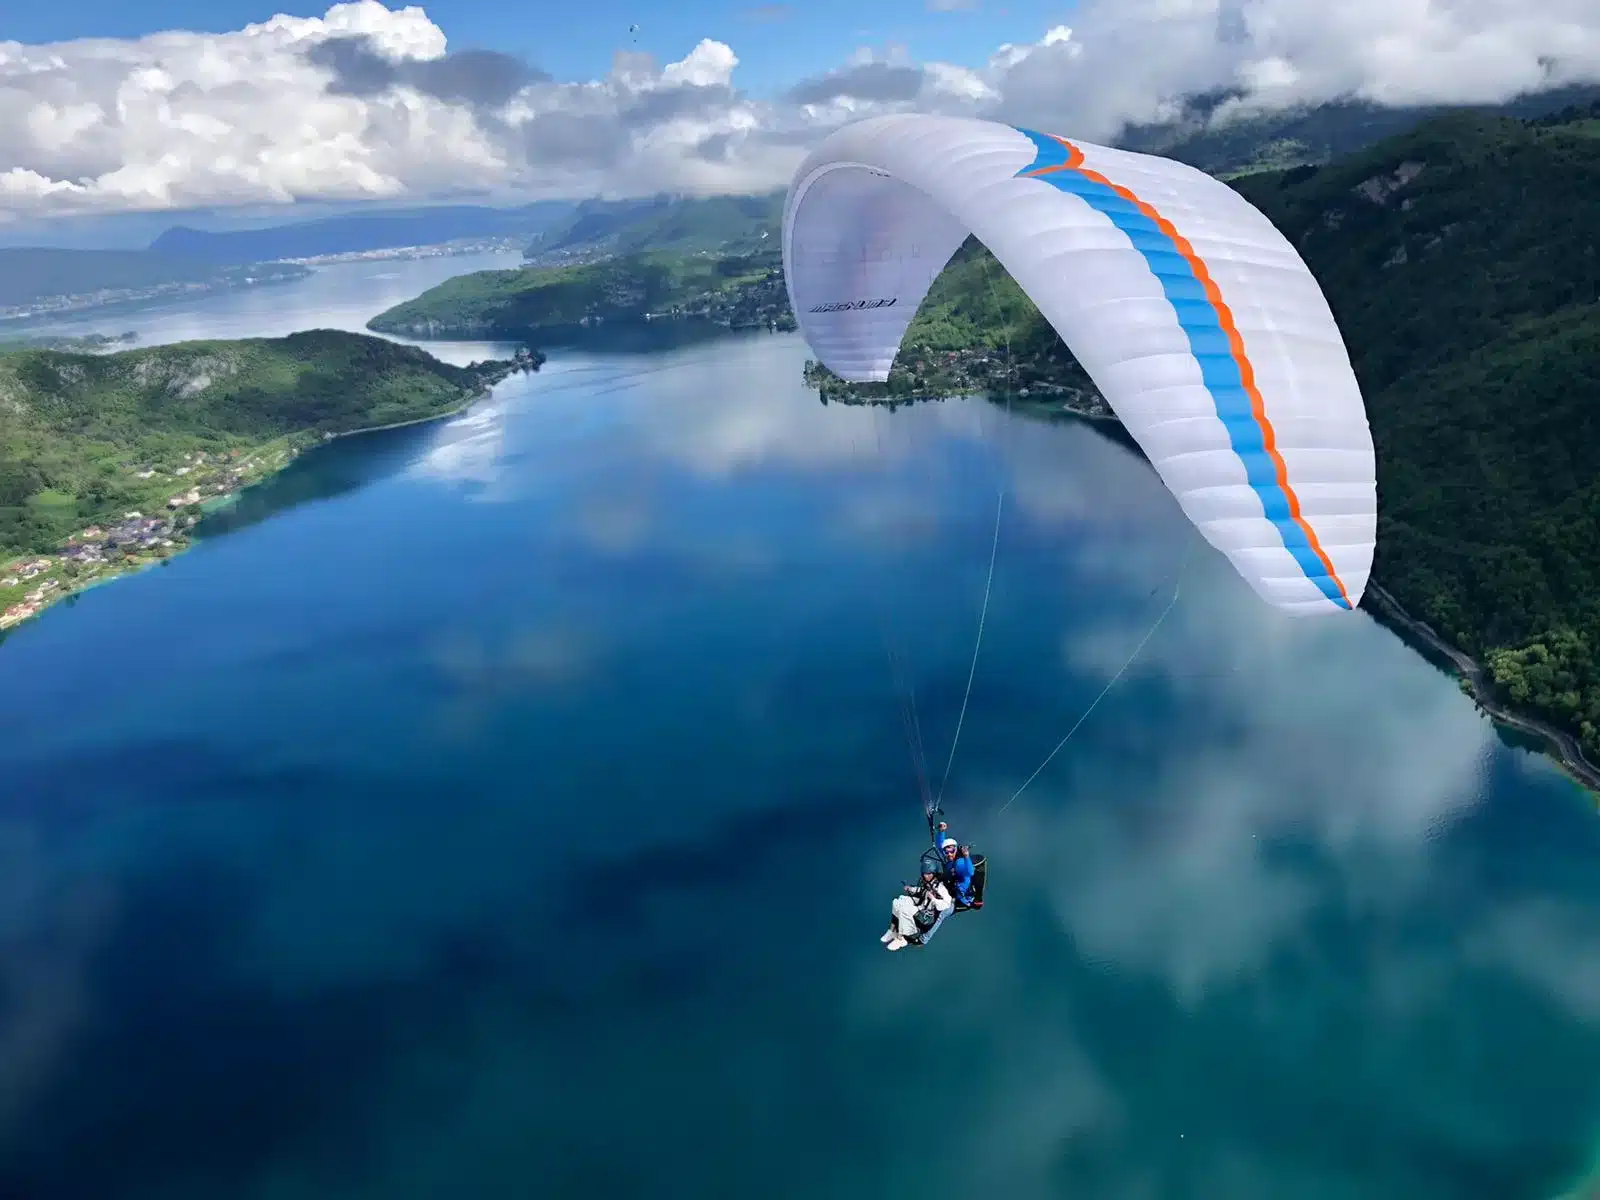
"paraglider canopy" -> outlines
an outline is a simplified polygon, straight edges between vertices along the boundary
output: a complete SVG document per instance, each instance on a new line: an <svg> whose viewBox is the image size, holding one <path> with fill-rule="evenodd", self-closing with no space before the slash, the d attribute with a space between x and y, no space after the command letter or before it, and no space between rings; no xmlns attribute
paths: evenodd
<svg viewBox="0 0 1600 1200"><path fill-rule="evenodd" d="M1268 604L1295 613L1350 611L1358 604L1370 574L1376 533L1375 457L1364 406L1341 336L1321 290L1294 249L1261 213L1225 184L1181 163L978 120L903 114L867 119L834 132L800 165L784 211L782 252L790 300L802 332L823 364L848 381L885 381L904 334L933 280L970 233L982 240L1063 339L1199 530Z"/></svg>

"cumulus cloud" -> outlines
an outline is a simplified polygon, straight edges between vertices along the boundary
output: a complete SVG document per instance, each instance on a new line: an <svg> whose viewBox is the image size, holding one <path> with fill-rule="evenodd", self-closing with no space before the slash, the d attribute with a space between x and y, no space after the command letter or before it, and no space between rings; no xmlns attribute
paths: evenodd
<svg viewBox="0 0 1600 1200"><path fill-rule="evenodd" d="M922 90L925 76L922 68L881 61L868 61L803 82L789 91L790 100L799 105L818 105L831 103L848 98L867 102L890 103L915 100Z"/></svg>
<svg viewBox="0 0 1600 1200"><path fill-rule="evenodd" d="M318 42L305 55L311 63L329 70L334 76L329 92L360 96L376 96L402 84L446 102L462 102L491 109L505 104L529 83L547 81L551 77L514 57L489 50L470 50L427 59L395 61L381 53L368 36L337 36Z"/></svg>
<svg viewBox="0 0 1600 1200"><path fill-rule="evenodd" d="M622 49L603 79L558 81L535 65L487 48L449 49L445 31L422 9L353 0L312 19L280 15L231 33L166 32L132 40L94 39L50 45L0 44L0 214L14 216L274 203L481 195L519 197L754 191L783 185L809 144L843 121L890 110L995 116L1107 140L1125 125L1174 116L1195 93L1229 94L1219 113L1347 97L1393 104L1496 101L1539 87L1600 80L1600 9L1590 0L1441 0L1428 6L1375 0L1085 0L1070 28L1061 25L967 63L914 61L902 47L860 51L836 70L793 82L768 99L749 95L735 81L739 55L726 43L704 38L672 63ZM773 21L790 15L782 4L745 9L750 20ZM930 8L958 9L955 0L931 0Z"/></svg>

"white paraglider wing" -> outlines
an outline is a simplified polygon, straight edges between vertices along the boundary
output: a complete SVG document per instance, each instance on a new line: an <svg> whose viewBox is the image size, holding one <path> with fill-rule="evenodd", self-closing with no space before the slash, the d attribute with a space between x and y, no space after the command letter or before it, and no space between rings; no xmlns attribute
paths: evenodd
<svg viewBox="0 0 1600 1200"><path fill-rule="evenodd" d="M1180 163L976 120L909 115L864 120L831 134L803 163L789 192L783 222L783 257L790 298L801 329L820 362L848 381L884 381L908 325L932 282L970 232L985 244L1058 332L1204 536L1270 604L1295 613L1354 609L1370 575L1375 538L1376 500L1374 452L1362 398L1340 333L1318 284L1291 245L1261 213L1225 184Z"/></svg>

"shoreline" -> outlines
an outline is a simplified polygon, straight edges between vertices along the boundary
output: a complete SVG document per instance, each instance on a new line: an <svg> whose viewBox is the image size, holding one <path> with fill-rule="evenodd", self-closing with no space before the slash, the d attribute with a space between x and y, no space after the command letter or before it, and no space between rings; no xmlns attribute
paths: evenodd
<svg viewBox="0 0 1600 1200"><path fill-rule="evenodd" d="M490 395L495 384L490 383L453 408L445 412L405 421L328 434L297 448L293 443L307 434L288 435L283 439L289 452L282 464L235 490L208 498L203 504L208 511L234 505L243 494L270 481L298 462L302 455L335 440L442 421L461 415ZM168 553L136 560L116 570L104 571L70 589L63 589L54 597L23 618L0 628L0 642L61 604L91 591L164 565L196 547L195 529L185 532L182 542L173 546Z"/></svg>
<svg viewBox="0 0 1600 1200"><path fill-rule="evenodd" d="M872 406L887 407L959 399L981 398L1012 411L1045 417L1066 416L1075 419L1121 426L1120 420L1114 413L1077 407L1070 399L1042 399L1033 395L1005 394L991 387L974 387L949 389L934 393L899 396L843 397L836 395L826 397L828 403L846 406ZM819 395L826 395L819 387Z"/></svg>
<svg viewBox="0 0 1600 1200"><path fill-rule="evenodd" d="M1425 622L1414 617L1379 583L1369 582L1362 604L1378 620L1414 648L1421 646L1447 661L1450 670L1479 710L1493 722L1537 738L1544 747L1544 751L1567 774L1588 791L1600 806L1600 767L1586 757L1576 738L1539 717L1517 712L1496 699L1482 664L1445 640Z"/></svg>
<svg viewBox="0 0 1600 1200"><path fill-rule="evenodd" d="M416 426L451 419L464 413L481 401L489 397L498 385L517 373L536 373L546 359L539 357L530 368L510 359L506 369L485 380L457 406L440 413L382 425L366 427L324 435L316 445L344 438Z"/></svg>
<svg viewBox="0 0 1600 1200"><path fill-rule="evenodd" d="M448 411L433 415L416 418L410 420L326 434L316 444L321 444L345 438L382 432L447 420L460 415L488 396L492 387L474 395L463 403ZM254 486L272 476L266 476L249 486ZM236 492L226 494L230 497L240 494Z"/></svg>

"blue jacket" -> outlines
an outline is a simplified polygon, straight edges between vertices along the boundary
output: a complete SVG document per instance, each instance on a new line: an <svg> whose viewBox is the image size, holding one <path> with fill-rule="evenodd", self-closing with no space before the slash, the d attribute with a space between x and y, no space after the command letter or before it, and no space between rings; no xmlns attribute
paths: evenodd
<svg viewBox="0 0 1600 1200"><path fill-rule="evenodd" d="M971 902L974 867L970 857L959 854L954 863L950 865L958 900L964 903Z"/></svg>
<svg viewBox="0 0 1600 1200"><path fill-rule="evenodd" d="M972 894L972 884L974 872L974 866L969 856L959 852L954 861L943 857L943 850L941 846L941 857L954 885L957 900L963 903L971 902ZM949 834L943 835L948 838Z"/></svg>

